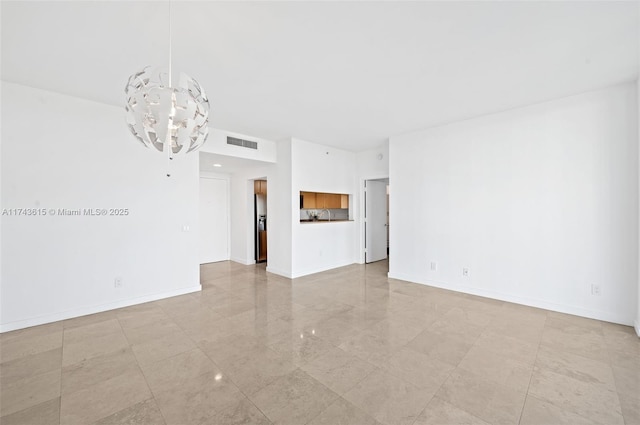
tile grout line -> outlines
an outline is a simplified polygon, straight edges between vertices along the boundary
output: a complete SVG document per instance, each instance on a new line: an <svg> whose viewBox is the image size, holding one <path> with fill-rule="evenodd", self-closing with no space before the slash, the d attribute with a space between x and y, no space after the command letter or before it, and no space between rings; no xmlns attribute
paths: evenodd
<svg viewBox="0 0 640 425"><path fill-rule="evenodd" d="M58 392L59 395L58 400L58 424L62 423L61 422L62 408L62 387L63 371L64 349L64 339L65 333L67 329L64 326L64 321L62 321L61 345L60 347L61 351L60 360L60 378Z"/></svg>
<svg viewBox="0 0 640 425"><path fill-rule="evenodd" d="M627 424L627 419L624 414L622 407L622 404L620 400L620 393L618 389L618 385L613 368L611 353L609 349L609 345L606 345L605 352L606 350L607 358L608 362L607 363L610 369L612 374L615 391L615 395L618 402L618 406L620 407L620 414L623 420L623 424ZM599 327L602 334L603 339L606 343L606 339L604 329L601 321L599 321Z"/></svg>
<svg viewBox="0 0 640 425"><path fill-rule="evenodd" d="M543 345L541 341L538 350L541 346L546 349L553 350L572 356L579 357L590 362L600 363L609 367L611 371L613 379L613 383L615 388L614 392L620 407L620 415L626 425L627 421L622 411L622 407L620 401L620 394L618 390L617 384L613 370L613 365L611 362L610 351L607 346L605 349L607 356L607 361L605 362L600 359L585 356L580 353L575 352L562 347L552 347ZM580 412L577 412L573 410L568 410L554 404L555 403L549 403L562 410L566 410L576 415L591 421L591 419ZM603 339L605 339L604 334L604 330L602 327L602 321L598 321L598 326ZM565 322L571 326L584 327L581 325L575 324L565 321ZM551 371L552 373L556 373L562 376L570 377L564 373ZM551 314L555 312L547 312Z"/></svg>
<svg viewBox="0 0 640 425"><path fill-rule="evenodd" d="M440 390L444 385L450 378L453 373L458 369L458 365L463 361L482 335L486 332L488 325L483 329L482 333L477 336L473 343L470 347L467 353L449 373L447 376L438 387L434 394L429 401L425 407L416 417L412 424L414 424L422 414L427 408L429 403L436 397ZM458 406L454 406L472 416L484 421L483 419L472 413ZM447 400L442 400L444 401L450 404Z"/></svg>
<svg viewBox="0 0 640 425"><path fill-rule="evenodd" d="M623 422L627 425L634 425L632 424L627 422L627 420L626 416L625 416L622 408L622 404L620 400L620 392L618 387L618 383L616 377L616 375L613 369L613 363L612 365L610 361L609 366L611 370L613 378L613 383L615 388L616 396L618 400L618 403L620 407L620 412L623 419ZM626 371L626 368L622 368L625 369Z"/></svg>
<svg viewBox="0 0 640 425"><path fill-rule="evenodd" d="M233 384L249 403L251 403L272 425L273 423L269 418L253 401L235 381L227 374L229 381ZM202 349L196 341L187 334L185 334L196 346L212 363L218 367L224 372L224 370L214 359L210 357L208 353ZM231 405L225 407L227 410Z"/></svg>
<svg viewBox="0 0 640 425"><path fill-rule="evenodd" d="M149 391L151 398L139 402L142 403L152 399L158 410L165 424L167 424L167 420L158 405L158 401L156 400L155 395L149 384L146 376L140 365L139 361L132 348L132 345L123 328L119 318L118 318L116 314L116 319L125 338L128 344L128 347L136 361L136 365L138 370L142 376ZM133 404L113 413L114 414L118 413L129 408L136 404ZM102 418L101 418L94 422L94 423L99 421L111 415L108 415Z"/></svg>
<svg viewBox="0 0 640 425"><path fill-rule="evenodd" d="M531 371L531 375L528 383L523 402L522 408L521 408L518 420L518 425L520 425L522 420L522 416L526 405L527 400L529 396L529 392L538 359L538 355L540 350L540 346L542 342L542 335L544 332L544 325L543 330L540 336L540 339L536 347L536 356L533 363ZM545 327L548 316L548 312L545 316Z"/></svg>

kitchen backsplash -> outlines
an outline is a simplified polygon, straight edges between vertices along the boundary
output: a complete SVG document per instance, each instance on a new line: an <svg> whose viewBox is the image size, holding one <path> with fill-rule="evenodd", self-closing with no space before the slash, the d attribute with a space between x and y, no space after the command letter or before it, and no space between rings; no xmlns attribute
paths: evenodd
<svg viewBox="0 0 640 425"><path fill-rule="evenodd" d="M349 209L330 209L331 215L331 220L349 220ZM320 209L300 209L300 219L305 220L310 218L307 214L307 211L317 211L319 214L322 210ZM327 219L326 212L319 218L323 219Z"/></svg>

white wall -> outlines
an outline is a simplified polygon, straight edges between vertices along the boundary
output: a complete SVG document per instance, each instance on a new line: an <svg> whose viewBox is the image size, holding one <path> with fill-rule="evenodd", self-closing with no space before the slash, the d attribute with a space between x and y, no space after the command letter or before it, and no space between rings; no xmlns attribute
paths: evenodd
<svg viewBox="0 0 640 425"><path fill-rule="evenodd" d="M633 324L638 296L637 270L638 258L638 116L635 84L624 84L602 90L391 138L390 147L391 215L391 241L390 276L397 278L624 324ZM601 285L601 296L591 295L591 284ZM438 271L429 271L429 261L438 261ZM462 267L470 268L470 277L462 277Z"/></svg>
<svg viewBox="0 0 640 425"><path fill-rule="evenodd" d="M215 261L231 260L231 248L232 244L231 227L232 215L231 208L232 204L231 202L232 198L231 175L226 173L219 173L204 171L199 171L199 189L202 189L202 179L213 179L222 180L226 183L227 189L227 194L226 199L220 200L218 207L224 205L227 219L226 227L227 247L227 254L225 259L221 257ZM202 257L203 253L202 248L202 238L207 230L204 222L203 221L203 199L199 194L199 233L200 237L199 254L200 262L202 265ZM214 241L211 242L210 248L219 241ZM222 209L217 211L222 213ZM213 217L209 217L209 219L214 219Z"/></svg>
<svg viewBox="0 0 640 425"><path fill-rule="evenodd" d="M128 131L121 108L3 82L2 87L2 208L129 208L129 215L98 217L80 216L2 217L2 270L0 326L5 331L199 290L198 243L198 155L191 155L175 161L171 178L166 177L166 164L163 155L142 147ZM114 289L114 277L123 277L123 287ZM191 227L189 232L182 232L183 225Z"/></svg>
<svg viewBox="0 0 640 425"><path fill-rule="evenodd" d="M357 236L357 227L355 221L325 223L299 223L299 191L306 191L331 193L356 194L356 154L346 151L294 138L291 143L292 181L290 196L290 203L292 222L292 276L296 277L350 264L356 262Z"/></svg>
<svg viewBox="0 0 640 425"><path fill-rule="evenodd" d="M359 152L356 155L358 177L362 180L384 178L389 176L389 144L387 141L385 144L371 149Z"/></svg>

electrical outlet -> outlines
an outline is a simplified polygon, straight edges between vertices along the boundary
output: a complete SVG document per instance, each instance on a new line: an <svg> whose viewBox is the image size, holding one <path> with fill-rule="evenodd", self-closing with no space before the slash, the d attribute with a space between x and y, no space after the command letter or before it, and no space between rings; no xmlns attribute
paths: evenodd
<svg viewBox="0 0 640 425"><path fill-rule="evenodd" d="M430 266L430 270L433 271L437 271L437 262L433 261L431 261Z"/></svg>
<svg viewBox="0 0 640 425"><path fill-rule="evenodd" d="M591 294L595 296L600 296L601 294L601 289L600 285L594 284L592 284L591 287Z"/></svg>
<svg viewBox="0 0 640 425"><path fill-rule="evenodd" d="M116 277L114 280L114 288L118 288L122 287L123 281L122 277Z"/></svg>
<svg viewBox="0 0 640 425"><path fill-rule="evenodd" d="M469 268L463 268L462 271L462 275L465 277L469 277L470 275L470 273Z"/></svg>

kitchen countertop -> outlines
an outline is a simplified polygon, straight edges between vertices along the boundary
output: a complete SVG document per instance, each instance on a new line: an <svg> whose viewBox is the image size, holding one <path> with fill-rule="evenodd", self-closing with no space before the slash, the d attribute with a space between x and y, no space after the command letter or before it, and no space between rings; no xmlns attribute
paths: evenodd
<svg viewBox="0 0 640 425"><path fill-rule="evenodd" d="M300 219L300 223L306 223L304 224L313 223L323 223L342 222L350 222L355 220L341 219L334 219L330 220L326 219L313 220L309 219Z"/></svg>

